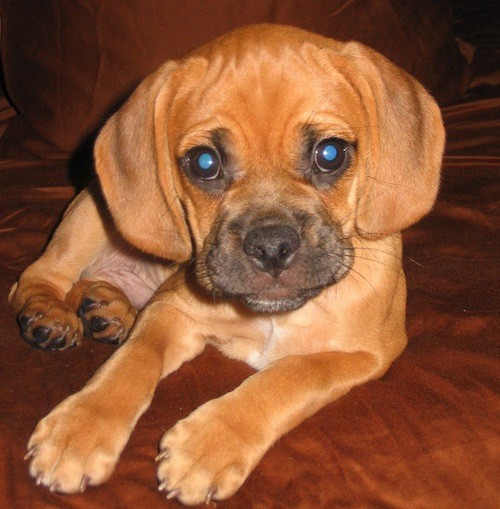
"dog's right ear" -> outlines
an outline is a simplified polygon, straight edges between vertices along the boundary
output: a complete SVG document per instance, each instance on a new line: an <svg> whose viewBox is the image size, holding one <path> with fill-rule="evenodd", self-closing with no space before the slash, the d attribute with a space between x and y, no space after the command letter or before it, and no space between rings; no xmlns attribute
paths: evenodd
<svg viewBox="0 0 500 509"><path fill-rule="evenodd" d="M169 62L142 82L124 105L108 121L99 135L94 150L96 169L107 203L117 228L127 240L142 251L177 262L186 261L191 255L192 249L189 232L178 193L180 188L176 183L175 171L171 164L165 131L167 104L171 92L170 77L177 64Z"/></svg>

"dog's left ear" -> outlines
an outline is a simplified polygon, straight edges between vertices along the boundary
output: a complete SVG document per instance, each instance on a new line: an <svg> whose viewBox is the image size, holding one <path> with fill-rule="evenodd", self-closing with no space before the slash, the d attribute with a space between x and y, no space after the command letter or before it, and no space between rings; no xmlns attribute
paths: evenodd
<svg viewBox="0 0 500 509"><path fill-rule="evenodd" d="M355 66L361 79L359 85L367 116L365 150L367 154L359 189L356 225L360 234L378 237L399 231L416 222L432 208L439 188L440 172L445 139L445 133L439 108L434 100L419 82L378 53L359 43L352 42L345 44L343 52Z"/></svg>

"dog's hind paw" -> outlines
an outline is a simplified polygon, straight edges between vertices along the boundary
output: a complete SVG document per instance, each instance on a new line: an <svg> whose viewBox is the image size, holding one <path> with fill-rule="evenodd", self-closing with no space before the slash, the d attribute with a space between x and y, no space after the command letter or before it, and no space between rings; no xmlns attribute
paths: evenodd
<svg viewBox="0 0 500 509"><path fill-rule="evenodd" d="M34 297L27 302L18 315L17 319L23 339L33 346L48 350L63 350L79 344L81 341L83 330L81 322L74 312L68 305L61 301L50 298Z"/></svg>
<svg viewBox="0 0 500 509"><path fill-rule="evenodd" d="M117 344L121 344L125 341L137 315L137 311L122 291L116 287L104 281L90 282L83 294L78 314L82 321L86 335L91 337L96 340L108 343Z"/></svg>

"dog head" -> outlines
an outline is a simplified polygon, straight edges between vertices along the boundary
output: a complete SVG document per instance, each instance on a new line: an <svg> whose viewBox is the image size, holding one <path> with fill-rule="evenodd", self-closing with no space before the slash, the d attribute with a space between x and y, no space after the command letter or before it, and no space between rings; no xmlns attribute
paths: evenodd
<svg viewBox="0 0 500 509"><path fill-rule="evenodd" d="M438 106L418 82L374 51L356 42L342 43L290 27L259 25L233 31L178 62L169 62L144 81L126 103L106 124L95 145L96 168L111 212L120 231L132 244L149 253L179 262L194 261L198 282L213 294L242 301L252 310L268 312L293 310L348 273L353 261L351 238L379 238L390 235L414 223L430 210L436 197L445 135Z"/></svg>

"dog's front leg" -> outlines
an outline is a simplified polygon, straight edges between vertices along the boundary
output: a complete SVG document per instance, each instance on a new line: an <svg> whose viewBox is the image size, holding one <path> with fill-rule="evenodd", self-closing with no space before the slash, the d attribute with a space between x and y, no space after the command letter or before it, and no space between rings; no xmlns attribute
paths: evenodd
<svg viewBox="0 0 500 509"><path fill-rule="evenodd" d="M361 352L353 353L332 352L284 358L252 376L236 389L227 395L204 404L166 433L161 440L158 471L159 489L166 492L169 498L177 498L185 504L196 504L213 499L224 499L230 496L238 489L267 450L278 438L328 403L348 392L352 387L380 374L380 370L373 355Z"/></svg>
<svg viewBox="0 0 500 509"><path fill-rule="evenodd" d="M29 441L27 457L31 459L29 470L36 482L58 492L71 493L82 491L89 485L101 484L109 478L128 439L138 419L149 406L159 380L175 370L184 362L199 354L204 346L203 341L185 332L193 329L185 316L177 312L162 301L158 300L149 305L140 316L127 343L110 358L81 391L71 396L58 405L49 415L39 422Z"/></svg>

